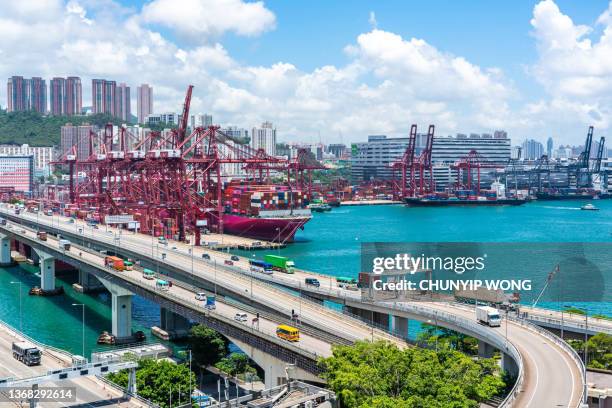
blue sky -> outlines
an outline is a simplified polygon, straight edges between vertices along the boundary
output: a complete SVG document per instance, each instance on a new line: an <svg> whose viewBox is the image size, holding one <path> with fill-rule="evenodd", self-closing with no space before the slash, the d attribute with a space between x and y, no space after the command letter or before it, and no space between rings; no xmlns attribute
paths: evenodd
<svg viewBox="0 0 612 408"><path fill-rule="evenodd" d="M423 128L434 122L442 135L460 132L489 132L503 127L517 144L529 136L543 141L551 135L562 143L581 144L587 125L594 124L597 134L605 135L612 124L612 61L606 57L612 53L612 40L605 35L605 28L612 30L608 1L596 0L581 2L566 0L516 1L378 1L270 0L263 2L232 0L24 0L5 3L0 21L0 56L12 55L0 62L0 75L81 75L84 83L84 105L90 105L90 78L102 77L128 83L133 88L145 81L154 86L156 112L179 110L187 83L195 84L193 111L211 113L216 123L250 128L265 120L273 121L285 141L309 140L320 133L325 141L336 142L341 134L344 141L364 140L368 134L405 135L412 122ZM0 90L0 104L5 105L4 86Z"/></svg>

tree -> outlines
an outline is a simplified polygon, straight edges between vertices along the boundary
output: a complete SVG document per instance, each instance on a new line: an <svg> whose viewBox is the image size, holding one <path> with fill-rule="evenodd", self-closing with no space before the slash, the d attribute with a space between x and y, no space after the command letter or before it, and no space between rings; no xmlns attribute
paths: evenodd
<svg viewBox="0 0 612 408"><path fill-rule="evenodd" d="M349 346L334 346L332 357L321 359L320 364L324 369L323 377L328 381L328 385L337 395L343 407L352 408L364 408L369 407L382 408L401 407L399 408L434 407L476 408L479 403L503 391L505 384L500 375L499 368L494 359L481 359L476 361L462 353L446 348L437 352L432 350L413 347L401 350L391 343L380 341L372 343L361 341Z"/></svg>
<svg viewBox="0 0 612 408"><path fill-rule="evenodd" d="M589 367L609 370L612 369L612 336L604 333L598 333L589 339L588 338Z"/></svg>
<svg viewBox="0 0 612 408"><path fill-rule="evenodd" d="M228 343L218 332L203 325L196 325L191 328L188 340L192 353L193 360L199 365L204 366L213 365L216 363L228 354Z"/></svg>
<svg viewBox="0 0 612 408"><path fill-rule="evenodd" d="M216 368L230 376L239 376L247 372L255 374L257 370L249 365L249 359L247 355L242 353L232 353L229 357L221 359L220 361L215 364Z"/></svg>
<svg viewBox="0 0 612 408"><path fill-rule="evenodd" d="M86 116L44 116L37 112L33 111L8 112L0 110L0 143L17 144L28 144L32 146L49 146L59 144L61 131L61 127L67 123L71 123L76 126L88 123L101 128L108 123L112 123L115 125L120 125L125 122L108 114L98 114Z"/></svg>
<svg viewBox="0 0 612 408"><path fill-rule="evenodd" d="M138 363L136 374L137 391L140 396L156 403L162 407L170 407L170 400L172 400L172 405L176 406L179 400L183 402L189 401L190 395L190 391L196 384L194 373L190 371L188 366L183 364L176 364L167 360L140 359ZM109 380L123 387L127 387L128 381L128 370L123 370L116 373L112 373L108 375Z"/></svg>

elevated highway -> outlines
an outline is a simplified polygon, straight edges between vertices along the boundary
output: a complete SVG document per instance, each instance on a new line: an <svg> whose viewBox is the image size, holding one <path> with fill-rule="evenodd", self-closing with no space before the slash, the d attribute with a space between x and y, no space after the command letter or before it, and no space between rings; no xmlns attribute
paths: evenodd
<svg viewBox="0 0 612 408"><path fill-rule="evenodd" d="M44 375L48 372L68 367L71 363L70 357L66 354L51 349L47 347L42 347L43 352L41 366L26 366L12 357L12 345L13 341L23 340L23 337L4 325L0 323L0 379L14 378L14 379L34 377ZM75 405L86 407L111 407L120 405L124 407L146 407L139 401L124 398L123 393L114 388L107 385L94 377L82 377L84 378L51 382L47 382L40 386L51 387L76 387L76 401L70 403L48 402L40 402L39 407L57 407ZM20 405L3 402L0 406L15 407Z"/></svg>
<svg viewBox="0 0 612 408"><path fill-rule="evenodd" d="M249 262L243 258L234 265L226 265L229 255L216 253L184 244L171 242L168 246L161 246L149 236L91 228L78 221L73 224L63 217L48 217L26 213L17 216L4 209L7 218L28 225L69 236L71 240L96 249L103 247L142 260L150 260L181 279L195 279L200 284L211 284L226 295L235 297L264 311L290 317L293 310L304 324L349 340L382 338L401 344L397 337L322 306L261 281L267 279L315 298L339 301L362 317L369 315L384 328L391 318L396 335L405 336L408 319L432 323L473 336L481 341L484 355L490 355L495 348L502 352L504 367L518 375L517 385L503 406L530 407L546 407L550 406L579 407L582 400L585 384L583 377L584 368L578 357L569 346L553 335L524 320L507 319L502 328L490 328L475 324L474 311L471 307L444 303L426 302L412 303L363 303L358 292L339 287L333 278L320 278L321 284L319 288L303 285L304 274L273 276L250 273L246 268ZM209 253L210 260L201 259L202 253ZM286 280L293 280L293 286ZM319 348L321 355L326 352ZM330 279L328 287L325 279Z"/></svg>

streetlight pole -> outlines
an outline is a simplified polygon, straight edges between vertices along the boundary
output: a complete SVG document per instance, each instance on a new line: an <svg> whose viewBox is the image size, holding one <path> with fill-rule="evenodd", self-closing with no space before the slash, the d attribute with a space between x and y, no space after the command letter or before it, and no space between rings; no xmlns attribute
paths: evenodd
<svg viewBox="0 0 612 408"><path fill-rule="evenodd" d="M215 299L217 295L217 269L216 264L217 266L217 260L215 256L214 261L214 287Z"/></svg>
<svg viewBox="0 0 612 408"><path fill-rule="evenodd" d="M20 332L23 333L23 323L22 304L22 282L20 281L12 281L9 283L14 284L18 284L19 286L19 312L20 328Z"/></svg>
<svg viewBox="0 0 612 408"><path fill-rule="evenodd" d="M277 242L278 240L277 247L277 254L280 255L280 227L276 227L276 231L278 232Z"/></svg>
<svg viewBox="0 0 612 408"><path fill-rule="evenodd" d="M81 303L73 303L72 306L81 306L82 308L82 357L85 358L85 305Z"/></svg>

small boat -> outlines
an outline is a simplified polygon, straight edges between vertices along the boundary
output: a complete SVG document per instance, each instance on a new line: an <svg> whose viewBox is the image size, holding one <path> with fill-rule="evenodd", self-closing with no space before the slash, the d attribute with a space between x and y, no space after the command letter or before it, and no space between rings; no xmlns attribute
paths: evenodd
<svg viewBox="0 0 612 408"><path fill-rule="evenodd" d="M584 210L597 211L600 209L596 207L592 204L589 203L584 205L581 208L581 210Z"/></svg>
<svg viewBox="0 0 612 408"><path fill-rule="evenodd" d="M111 334L106 331L103 331L99 336L97 340L97 344L103 344L114 345L116 341L116 340L115 336Z"/></svg>

